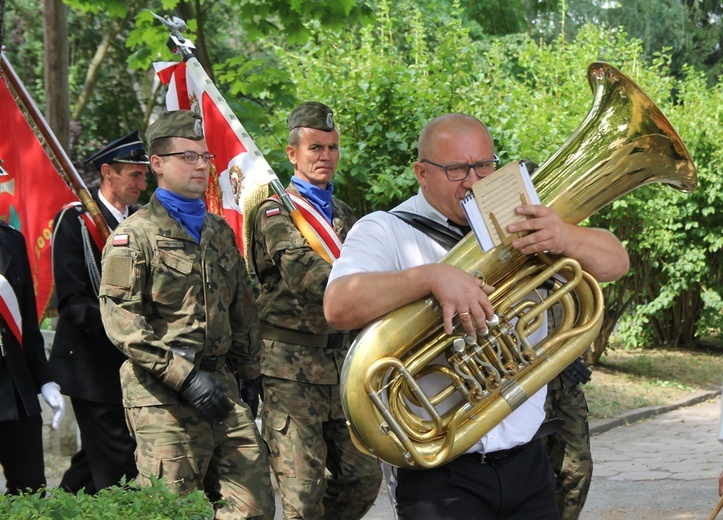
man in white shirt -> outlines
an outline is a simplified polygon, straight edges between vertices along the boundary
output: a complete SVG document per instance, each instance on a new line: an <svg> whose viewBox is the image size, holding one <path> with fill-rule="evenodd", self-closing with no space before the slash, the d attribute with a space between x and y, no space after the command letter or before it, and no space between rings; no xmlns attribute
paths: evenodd
<svg viewBox="0 0 723 520"><path fill-rule="evenodd" d="M485 321L493 318L494 310L487 295L491 287L481 288L476 277L452 265L437 262L449 249L394 215L378 211L364 217L353 227L331 272L324 300L325 315L330 324L342 330L359 328L388 312L431 295L442 306L445 332L451 334L455 315L470 337L486 328ZM487 519L544 519L559 518L555 498L554 476L542 444L535 436L544 419L544 387L497 425L464 455L441 467L423 471L398 468L397 485L391 498L396 500L396 512L399 519ZM492 172L497 161L491 136L482 122L465 114L448 114L430 121L420 135L414 171L420 186L420 192L391 211L411 213L425 217L461 237L467 232L467 219L460 202L476 181ZM528 234L514 240L512 246L526 255L542 251L574 258L599 281L613 281L627 272L629 265L627 253L614 235L604 230L581 227L565 223L553 209L540 205L521 205L517 212L527 216L526 220L508 227L510 233L522 231Z"/></svg>

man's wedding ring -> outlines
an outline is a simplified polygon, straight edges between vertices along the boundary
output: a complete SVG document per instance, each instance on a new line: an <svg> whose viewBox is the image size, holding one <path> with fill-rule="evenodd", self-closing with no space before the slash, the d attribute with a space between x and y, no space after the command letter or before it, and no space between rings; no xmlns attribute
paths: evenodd
<svg viewBox="0 0 723 520"><path fill-rule="evenodd" d="M465 312L458 313L459 318L460 317L465 316L469 316L471 312L467 311Z"/></svg>

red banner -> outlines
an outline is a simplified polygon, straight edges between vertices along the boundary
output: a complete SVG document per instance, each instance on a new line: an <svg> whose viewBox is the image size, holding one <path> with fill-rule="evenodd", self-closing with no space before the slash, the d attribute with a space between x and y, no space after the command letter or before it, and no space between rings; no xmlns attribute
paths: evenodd
<svg viewBox="0 0 723 520"><path fill-rule="evenodd" d="M66 204L77 199L58 172L18 106L4 78L0 75L0 126L3 136L0 140L0 203L0 218L22 232L26 240L35 290L38 316L41 320L53 291L50 243L54 215Z"/></svg>

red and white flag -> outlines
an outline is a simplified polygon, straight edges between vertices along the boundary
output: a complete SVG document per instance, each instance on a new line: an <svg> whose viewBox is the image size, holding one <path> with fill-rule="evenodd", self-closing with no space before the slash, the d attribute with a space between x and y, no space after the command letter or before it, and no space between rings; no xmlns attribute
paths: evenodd
<svg viewBox="0 0 723 520"><path fill-rule="evenodd" d="M53 290L50 243L54 216L66 204L77 199L58 172L14 98L6 79L0 71L0 127L2 131L0 144L0 218L19 230L25 237L35 290L38 319L42 319Z"/></svg>
<svg viewBox="0 0 723 520"><path fill-rule="evenodd" d="M266 160L196 59L192 58L184 62L170 62L154 63L154 68L162 83L169 85L166 97L167 110L185 109L194 111L202 115L205 137L209 152L216 155L214 162L224 217L235 232L240 251L244 252L243 238L250 233L243 233L243 226L251 223L243 223L243 213L247 214L268 196L268 185L276 176ZM210 211L214 211L213 190L207 197L207 205Z"/></svg>

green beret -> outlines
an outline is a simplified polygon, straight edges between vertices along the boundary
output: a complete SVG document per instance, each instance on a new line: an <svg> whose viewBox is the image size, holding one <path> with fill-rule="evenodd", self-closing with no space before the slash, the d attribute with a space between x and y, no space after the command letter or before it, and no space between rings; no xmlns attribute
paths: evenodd
<svg viewBox="0 0 723 520"><path fill-rule="evenodd" d="M198 141L204 138L202 122L201 116L193 111L185 110L178 110L174 111L166 111L153 123L148 128L146 132L146 139L149 144L157 139L171 137L178 137Z"/></svg>
<svg viewBox="0 0 723 520"><path fill-rule="evenodd" d="M287 120L289 131L299 127L304 127L316 129L328 132L333 130L335 126L333 118L333 111L327 106L318 102L306 102L297 106L288 117Z"/></svg>

